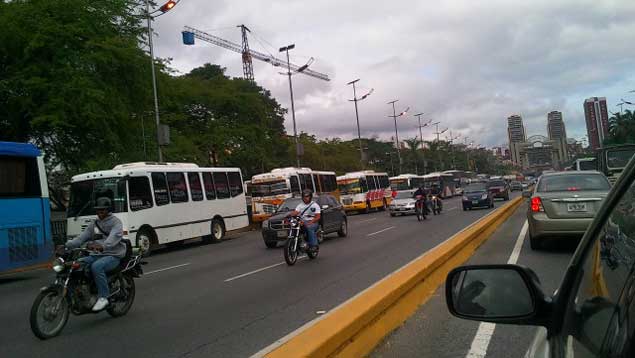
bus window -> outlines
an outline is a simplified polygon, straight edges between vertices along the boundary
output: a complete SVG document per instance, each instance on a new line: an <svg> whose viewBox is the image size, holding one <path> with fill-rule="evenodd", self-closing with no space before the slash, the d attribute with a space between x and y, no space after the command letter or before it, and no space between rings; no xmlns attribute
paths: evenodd
<svg viewBox="0 0 635 358"><path fill-rule="evenodd" d="M228 172L227 175L228 176L229 188L231 196L234 197L239 195L243 193L243 187L241 178L240 173L236 172Z"/></svg>
<svg viewBox="0 0 635 358"><path fill-rule="evenodd" d="M151 175L154 192L154 196L157 207L158 206L169 204L170 200L169 201L168 189L166 179L164 173L152 173Z"/></svg>
<svg viewBox="0 0 635 358"><path fill-rule="evenodd" d="M367 179L363 177L360 177L359 179L359 183L361 190L362 193L368 192L368 186Z"/></svg>
<svg viewBox="0 0 635 358"><path fill-rule="evenodd" d="M312 191L313 192L315 192L315 189L313 185L312 179L310 174L299 174L300 178L300 183L303 190L308 189Z"/></svg>
<svg viewBox="0 0 635 358"><path fill-rule="evenodd" d="M188 201L188 197L186 187L185 178L183 173L173 172L167 172L167 178L170 196L172 203L179 203Z"/></svg>
<svg viewBox="0 0 635 358"><path fill-rule="evenodd" d="M322 192L323 186L324 185L320 183L319 178L317 174L313 174L312 176L315 188L315 191L320 192Z"/></svg>
<svg viewBox="0 0 635 358"><path fill-rule="evenodd" d="M203 194L199 174L194 172L189 172L191 173L187 173L188 177L188 181L190 189L190 194L193 201L202 201L203 199Z"/></svg>
<svg viewBox="0 0 635 358"><path fill-rule="evenodd" d="M150 183L147 177L143 176L144 177L132 177L128 180L129 200L129 204L131 211L136 211L145 209L153 207L152 197L152 193L150 187Z"/></svg>
<svg viewBox="0 0 635 358"><path fill-rule="evenodd" d="M204 172L203 175L203 183L205 191L206 199L208 200L212 200L216 199L216 193L214 188L214 184L212 178L212 174L209 172Z"/></svg>
<svg viewBox="0 0 635 358"><path fill-rule="evenodd" d="M389 179L387 175L385 175L380 177L381 187L382 189L386 189L390 187L390 184Z"/></svg>
<svg viewBox="0 0 635 358"><path fill-rule="evenodd" d="M289 177L290 185L292 194L295 195L300 195L301 192L300 187L299 181L297 176L293 175Z"/></svg>
<svg viewBox="0 0 635 358"><path fill-rule="evenodd" d="M336 178L332 175L320 175L320 180L322 187L322 192L333 192L338 189L337 188L337 183Z"/></svg>
<svg viewBox="0 0 635 358"><path fill-rule="evenodd" d="M214 172L213 177L218 200L219 199L225 199L230 198L230 194L227 176L225 172Z"/></svg>
<svg viewBox="0 0 635 358"><path fill-rule="evenodd" d="M0 156L0 197L41 197L41 192L38 169L37 159L28 157L10 157Z"/></svg>
<svg viewBox="0 0 635 358"><path fill-rule="evenodd" d="M373 190L377 189L376 183L374 179L374 178L375 177L370 175L366 177L366 178L368 185L368 190Z"/></svg>

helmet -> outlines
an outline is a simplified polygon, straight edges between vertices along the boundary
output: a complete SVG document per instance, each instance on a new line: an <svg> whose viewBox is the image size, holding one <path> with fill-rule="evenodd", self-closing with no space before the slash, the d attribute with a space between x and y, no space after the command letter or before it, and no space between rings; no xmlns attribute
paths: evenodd
<svg viewBox="0 0 635 358"><path fill-rule="evenodd" d="M107 197L99 197L96 201L95 207L93 208L97 210L102 209L110 210L110 209L112 205L111 199Z"/></svg>
<svg viewBox="0 0 635 358"><path fill-rule="evenodd" d="M306 197L307 195L311 200L313 196L313 192L309 189L304 189L302 193L302 197Z"/></svg>

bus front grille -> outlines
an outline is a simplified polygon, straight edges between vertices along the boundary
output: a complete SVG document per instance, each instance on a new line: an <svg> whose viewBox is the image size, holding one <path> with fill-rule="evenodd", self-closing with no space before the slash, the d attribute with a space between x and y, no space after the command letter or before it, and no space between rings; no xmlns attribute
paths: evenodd
<svg viewBox="0 0 635 358"><path fill-rule="evenodd" d="M8 247L9 251L9 262L11 263L27 261L35 259L38 257L37 232L37 226L32 226L30 227L14 228L8 229L8 239L9 243Z"/></svg>

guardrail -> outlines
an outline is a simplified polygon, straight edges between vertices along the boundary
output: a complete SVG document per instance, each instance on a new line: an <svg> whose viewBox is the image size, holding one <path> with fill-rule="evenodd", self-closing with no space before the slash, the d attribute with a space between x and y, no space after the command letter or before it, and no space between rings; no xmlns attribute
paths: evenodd
<svg viewBox="0 0 635 358"><path fill-rule="evenodd" d="M452 237L334 309L327 314L311 322L298 331L280 340L258 353L253 357L361 357L367 355L389 333L400 325L434 294L435 290L444 282L448 272L468 260L476 250L524 201L520 196L456 234Z"/></svg>

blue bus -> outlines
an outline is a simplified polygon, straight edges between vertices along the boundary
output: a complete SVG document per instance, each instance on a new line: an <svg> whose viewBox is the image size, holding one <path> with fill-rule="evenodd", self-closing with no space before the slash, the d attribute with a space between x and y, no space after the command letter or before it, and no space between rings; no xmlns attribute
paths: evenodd
<svg viewBox="0 0 635 358"><path fill-rule="evenodd" d="M53 247L50 219L50 207L47 181L42 154L36 146L26 143L0 142L0 272L4 272L36 265L47 261L52 257Z"/></svg>

